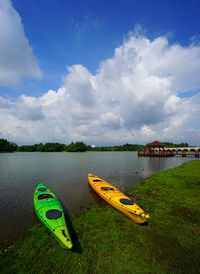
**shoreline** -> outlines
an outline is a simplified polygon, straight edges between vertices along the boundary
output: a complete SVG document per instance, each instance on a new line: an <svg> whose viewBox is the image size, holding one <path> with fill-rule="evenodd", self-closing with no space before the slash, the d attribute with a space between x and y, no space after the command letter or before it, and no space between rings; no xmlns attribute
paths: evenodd
<svg viewBox="0 0 200 274"><path fill-rule="evenodd" d="M147 226L142 226L138 225L110 206L103 201L102 207L92 206L89 208L83 208L77 215L66 216L66 220L74 243L74 249L71 251L63 251L60 247L58 243L42 224L38 224L34 225L26 238L9 247L8 249L1 253L0 260L0 268L2 268L4 273L8 273L22 271L31 273L40 272L46 272L49 268L54 272L60 272L69 267L68 273L77 273L90 271L94 273L102 273L108 271L111 273L121 273L134 271L136 273L148 273L150 267L154 273L165 273L175 271L185 273L190 270L190 274L200 268L200 230L199 226L200 222L200 203L199 199L200 189L200 160L194 160L177 167L161 172L157 173L126 190L125 194L131 195L137 197L135 201L142 209L150 211L150 219ZM43 256L45 260L41 266L38 262ZM52 261L52 257L56 254L54 263ZM165 261L160 259L165 257ZM58 259L58 263L54 264ZM111 265L111 260L114 268Z"/></svg>

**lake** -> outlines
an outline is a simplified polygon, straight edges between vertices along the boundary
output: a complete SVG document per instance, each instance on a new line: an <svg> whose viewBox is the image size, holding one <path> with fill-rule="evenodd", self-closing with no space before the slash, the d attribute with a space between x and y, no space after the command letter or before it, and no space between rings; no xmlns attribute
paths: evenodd
<svg viewBox="0 0 200 274"><path fill-rule="evenodd" d="M148 177L157 172L172 168L181 164L196 159L187 157L172 157L160 158L138 157L136 152L91 152L79 153L55 152L51 153L41 152L18 152L14 153L0 153L0 210L1 214L0 231L0 247L3 247L25 237L30 227L39 221L34 213L33 204L33 192L39 180L48 187L57 195L64 206L68 209L69 213L76 213L83 207L90 206L101 201L93 192L88 185L87 177L88 173L92 173L106 180L118 188L123 192L126 188L138 183L143 179Z"/></svg>

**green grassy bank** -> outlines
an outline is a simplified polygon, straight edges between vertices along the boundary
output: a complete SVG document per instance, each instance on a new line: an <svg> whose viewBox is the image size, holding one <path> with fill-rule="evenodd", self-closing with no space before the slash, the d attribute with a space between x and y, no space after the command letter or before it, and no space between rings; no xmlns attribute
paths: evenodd
<svg viewBox="0 0 200 274"><path fill-rule="evenodd" d="M13 247L2 253L0 259L0 273L9 273L200 273L200 176L200 161L191 161L179 167L163 172L156 174L144 181L139 185L131 187L126 193L137 197L134 201L144 209L149 209L150 215L150 220L148 225L138 225L119 212L104 202L102 202L100 207L94 207L81 212L80 215L72 216L66 221L69 223L71 236L74 243L74 247L72 251L61 249L58 243L47 229L41 224L35 225L30 232L30 235L23 241L19 242Z"/></svg>

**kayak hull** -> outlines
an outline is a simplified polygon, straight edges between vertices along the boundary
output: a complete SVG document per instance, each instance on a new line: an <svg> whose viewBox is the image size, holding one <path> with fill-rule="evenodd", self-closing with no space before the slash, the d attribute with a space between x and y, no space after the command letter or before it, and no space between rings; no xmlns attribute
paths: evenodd
<svg viewBox="0 0 200 274"><path fill-rule="evenodd" d="M63 209L60 202L54 193L49 189L41 183L38 183L34 193L34 208L36 213L38 217L45 226L51 231L54 236L59 242L62 248L71 249L72 247L72 242L67 228L65 219Z"/></svg>
<svg viewBox="0 0 200 274"><path fill-rule="evenodd" d="M146 213L136 204L127 196L109 183L98 177L92 174L88 174L88 181L90 185L97 194L108 203L119 211L126 215L128 217L135 222L139 224L145 223L149 219L149 215Z"/></svg>

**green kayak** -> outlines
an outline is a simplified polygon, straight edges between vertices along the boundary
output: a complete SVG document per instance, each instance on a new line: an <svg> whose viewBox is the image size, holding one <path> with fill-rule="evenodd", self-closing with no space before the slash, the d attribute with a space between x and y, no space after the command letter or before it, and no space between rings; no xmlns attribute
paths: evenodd
<svg viewBox="0 0 200 274"><path fill-rule="evenodd" d="M62 247L64 248L71 249L72 247L72 242L67 228L63 210L60 202L54 193L49 189L41 183L39 182L35 190L34 195L34 206L36 213L39 218L47 227L59 241Z"/></svg>

